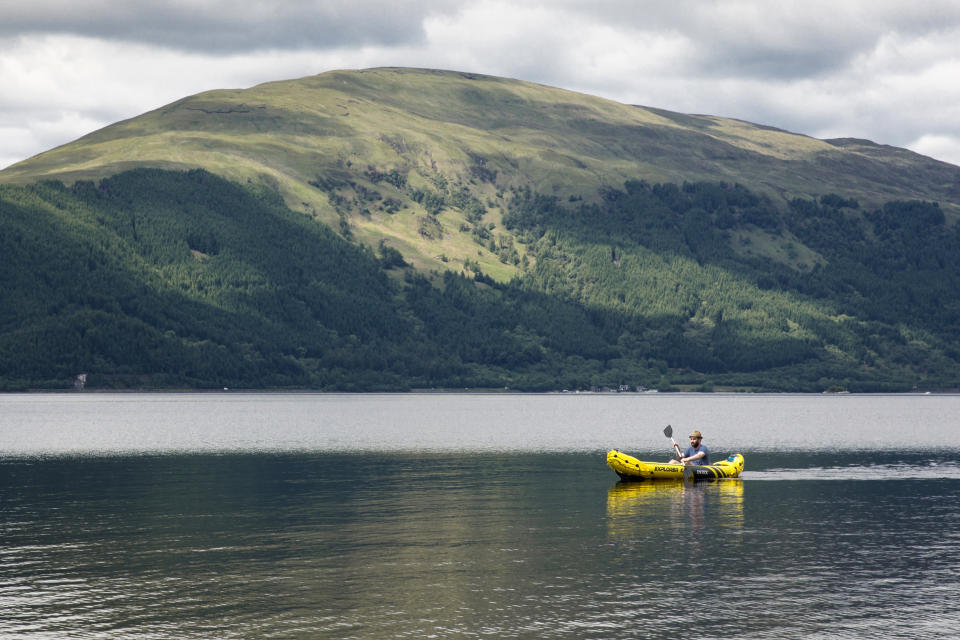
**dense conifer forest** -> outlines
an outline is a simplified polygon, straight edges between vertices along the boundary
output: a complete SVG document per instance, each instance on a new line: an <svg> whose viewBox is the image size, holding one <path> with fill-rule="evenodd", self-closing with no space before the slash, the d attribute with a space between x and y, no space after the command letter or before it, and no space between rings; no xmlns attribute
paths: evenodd
<svg viewBox="0 0 960 640"><path fill-rule="evenodd" d="M902 391L954 387L960 379L957 300L960 238L935 202L893 201L873 210L839 194L790 200L787 210L742 186L723 183L652 184L633 179L586 202L517 189L508 194L502 222L522 249L527 264L518 277L500 283L478 269L423 272L408 265L400 252L383 243L378 249L357 245L310 215L290 210L275 191L261 185L233 183L208 172L137 169L100 180L0 186L0 251L7 266L0 273L0 385L7 390L69 387L83 373L88 388L299 388L357 391L427 388L545 390L616 388L697 389ZM773 236L796 238L794 254L778 262L750 247Z"/></svg>

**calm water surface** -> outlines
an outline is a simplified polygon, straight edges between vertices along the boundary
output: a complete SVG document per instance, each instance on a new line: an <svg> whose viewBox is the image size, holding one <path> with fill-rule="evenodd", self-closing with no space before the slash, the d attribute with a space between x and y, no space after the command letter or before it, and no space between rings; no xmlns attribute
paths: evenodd
<svg viewBox="0 0 960 640"><path fill-rule="evenodd" d="M589 638L735 635L750 638L913 638L954 634L960 619L960 466L956 441L960 396L514 395L130 395L0 395L0 638ZM700 427L715 455L742 451L748 463L742 480L695 484L619 484L602 457L613 446L651 460L669 456L662 428L669 422L680 432Z"/></svg>

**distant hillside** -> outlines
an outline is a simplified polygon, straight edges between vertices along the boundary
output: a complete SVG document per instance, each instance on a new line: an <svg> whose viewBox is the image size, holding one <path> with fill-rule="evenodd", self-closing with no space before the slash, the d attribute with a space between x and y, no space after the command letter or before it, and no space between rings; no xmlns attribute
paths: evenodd
<svg viewBox="0 0 960 640"><path fill-rule="evenodd" d="M241 90L208 91L93 133L0 172L0 247L8 266L0 277L0 383L6 388L60 387L86 372L91 386L333 388L498 387L546 389L634 386L686 388L906 390L960 386L960 235L960 168L896 148L850 139L824 141L740 121L632 106L540 85L473 74L407 69L335 72Z"/></svg>
<svg viewBox="0 0 960 640"><path fill-rule="evenodd" d="M462 268L465 260L477 261L495 277L508 278L517 272L504 268L490 251L477 252L463 226L474 226L468 211L484 208L484 224L497 223L506 203L501 194L511 186L565 198L572 196L592 199L602 186L621 187L627 179L674 183L708 181L738 183L773 198L777 207L794 197L840 193L870 207L891 200L938 200L952 220L960 197L960 169L907 151L855 140L823 141L745 122L710 116L693 116L628 105L537 84L466 73L408 69L373 69L327 73L297 80L268 83L250 89L207 91L98 131L1 171L0 181L20 183L49 178L62 180L99 179L130 168L205 169L232 180L260 182L275 187L293 210L307 212L337 228L343 216L358 240L373 246L386 236L420 268ZM434 213L445 230L442 238L424 236L421 216Z"/></svg>

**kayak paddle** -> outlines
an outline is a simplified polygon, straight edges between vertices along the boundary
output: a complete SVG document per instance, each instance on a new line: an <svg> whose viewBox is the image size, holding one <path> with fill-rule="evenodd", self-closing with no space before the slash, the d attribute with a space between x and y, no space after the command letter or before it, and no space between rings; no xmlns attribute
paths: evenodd
<svg viewBox="0 0 960 640"><path fill-rule="evenodd" d="M671 425L667 425L663 432L666 437L670 438L677 455L677 459L679 462L682 458L682 455L680 451L679 446L673 438L673 431Z"/></svg>
<svg viewBox="0 0 960 640"><path fill-rule="evenodd" d="M670 438L677 456L678 461L682 460L682 455L680 451L679 446L673 438L673 432L671 424L664 429L664 435L669 438ZM684 480L692 480L694 476L693 465L684 465L684 469L683 474Z"/></svg>

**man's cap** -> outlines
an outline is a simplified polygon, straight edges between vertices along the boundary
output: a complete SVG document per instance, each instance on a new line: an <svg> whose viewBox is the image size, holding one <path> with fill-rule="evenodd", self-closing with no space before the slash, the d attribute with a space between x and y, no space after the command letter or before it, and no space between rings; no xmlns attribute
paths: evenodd
<svg viewBox="0 0 960 640"><path fill-rule="evenodd" d="M700 431L699 430L695 430L690 434L689 438L695 438L702 439L703 437Z"/></svg>

